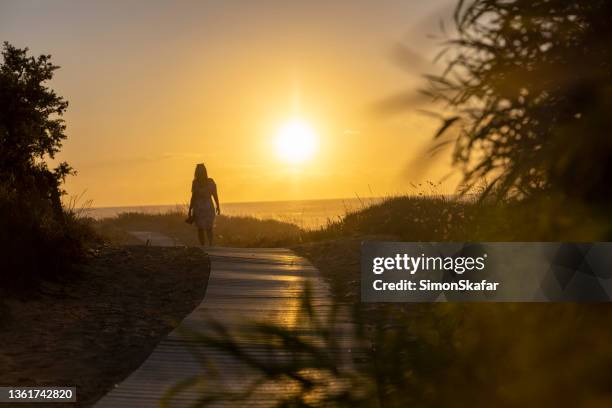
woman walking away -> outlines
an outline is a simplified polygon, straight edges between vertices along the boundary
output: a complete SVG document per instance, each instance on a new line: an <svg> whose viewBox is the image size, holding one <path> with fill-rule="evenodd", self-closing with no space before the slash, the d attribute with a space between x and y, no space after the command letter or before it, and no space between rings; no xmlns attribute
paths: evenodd
<svg viewBox="0 0 612 408"><path fill-rule="evenodd" d="M194 223L198 230L198 238L201 245L205 246L205 233L207 237L209 245L213 246L213 225L215 217L215 212L220 215L220 208L216 185L212 178L208 178L207 171L203 163L196 164L194 179L192 183L192 194L189 209L187 222ZM215 205L213 207L213 198Z"/></svg>

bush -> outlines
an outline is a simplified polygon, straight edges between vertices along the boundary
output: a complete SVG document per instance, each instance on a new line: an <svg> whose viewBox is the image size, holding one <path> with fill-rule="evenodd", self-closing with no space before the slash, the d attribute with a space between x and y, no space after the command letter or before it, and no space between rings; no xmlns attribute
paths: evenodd
<svg viewBox="0 0 612 408"><path fill-rule="evenodd" d="M85 223L72 213L62 212L62 218L56 217L47 200L32 195L29 200L20 200L3 186L0 189L0 255L2 259L2 273L0 277L0 288L17 288L22 289L36 284L39 280L57 277L69 271L73 264L84 259L85 244L94 238L93 230Z"/></svg>
<svg viewBox="0 0 612 408"><path fill-rule="evenodd" d="M60 187L66 176L74 172L64 161L52 170L48 168L47 159L53 159L65 137L65 125L61 117L69 104L47 86L46 82L52 79L53 73L58 67L50 64L50 56L28 57L27 49L18 49L5 42L2 49L2 63L0 67L0 255L2 262L0 287L30 285L39 279L57 276L83 257L85 241L93 236L90 228L76 217L74 213L63 210L60 198L63 192Z"/></svg>

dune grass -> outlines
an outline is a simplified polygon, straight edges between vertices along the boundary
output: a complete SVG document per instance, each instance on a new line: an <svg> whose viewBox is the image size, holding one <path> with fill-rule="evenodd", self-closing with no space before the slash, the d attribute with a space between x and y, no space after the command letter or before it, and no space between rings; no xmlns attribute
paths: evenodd
<svg viewBox="0 0 612 408"><path fill-rule="evenodd" d="M348 213L340 220L332 222L322 229L308 232L303 235L303 241L316 241L346 237L354 237L376 235L392 236L403 241L592 241L609 239L612 235L612 221L606 209L599 209L553 197L544 197L521 201L480 201L476 199L454 198L435 196L399 196L386 198L380 202L356 211Z"/></svg>
<svg viewBox="0 0 612 408"><path fill-rule="evenodd" d="M248 216L229 216L221 215L216 217L215 224L215 245L241 247L274 247L292 245L299 243L303 234L303 230L295 224L269 219L263 220ZM113 241L121 243L133 242L134 238L124 231L153 231L160 232L174 239L183 245L194 246L199 245L195 226L185 223L186 215L184 211L178 209L170 212L157 214L131 213L122 213L115 217L104 219L94 222L96 230L104 237Z"/></svg>
<svg viewBox="0 0 612 408"><path fill-rule="evenodd" d="M70 273L78 263L83 261L89 243L98 240L89 223L70 208L63 208L59 211L54 211L47 197L32 190L25 198L7 185L0 183L0 256L2 260L0 271L0 290L9 289L20 293L25 290L34 289L42 279L54 279Z"/></svg>
<svg viewBox="0 0 612 408"><path fill-rule="evenodd" d="M528 201L514 201L498 202L430 195L432 196L403 196L389 197L373 204L347 213L340 220L329 220L327 225L317 230L305 230L294 224L275 220L264 220L252 217L220 216L216 218L216 245L242 247L290 247L309 259L322 270L331 283L334 294L338 299L357 299L359 276L359 244L361 240L412 241L453 241L458 242L499 241L503 242L522 241L607 241L612 239L612 218L606 210L551 197L533 198ZM179 209L163 214L124 213L116 217L99 220L94 223L96 230L103 236L115 242L136 244L142 243L125 231L134 230L158 231L173 238L179 243L190 246L198 245L195 228L184 222L186 214Z"/></svg>
<svg viewBox="0 0 612 408"><path fill-rule="evenodd" d="M550 197L519 201L495 202L437 196L400 196L386 198L381 202L347 214L343 219L330 223L324 228L313 231L303 231L300 244L291 247L319 268L330 282L333 293L338 300L359 302L359 277L360 245L361 240L443 242L517 242L544 241L556 242L605 241L612 239L612 218L607 211Z"/></svg>
<svg viewBox="0 0 612 408"><path fill-rule="evenodd" d="M590 241L611 239L612 223L607 211L551 197L519 201L493 202L433 196L402 196L387 198L376 204L351 212L318 230L308 231L291 224L248 217L219 217L217 225L219 245L252 246L290 246L310 260L330 283L336 305L356 308L353 317L358 329L355 340L361 347L351 353L353 370L348 378L333 359L321 363L320 356L327 356L332 350L284 327L272 327L266 322L254 322L258 334L274 333L274 352L302 355L305 346L314 359L300 360L299 364L273 365L266 355L258 359L247 358L241 363L261 371L263 382L283 378L297 378L312 369L322 369L343 381L356 381L361 385L322 395L331 406L377 406L539 406L544 405L603 406L612 402L612 396L606 386L610 379L612 332L612 305L546 304L381 304L359 305L359 244L362 239L421 241ZM195 228L184 223L184 213L178 212L160 215L126 214L97 222L97 230L138 229L160 231L190 245L195 244ZM233 348L232 338L207 338L200 333L202 344L241 359L243 350ZM318 386L305 382L304 392L291 398L290 403L300 407ZM320 328L323 341L332 333L337 322L331 321ZM302 300L306 311L314 310L306 295Z"/></svg>
<svg viewBox="0 0 612 408"><path fill-rule="evenodd" d="M315 230L304 229L293 223L270 219L261 219L249 216L217 216L215 223L215 245L243 247L287 247L309 242L328 240L377 236L404 241L588 241L607 240L612 237L612 223L607 211L553 197L534 198L528 201L514 201L498 202L442 196L422 196L407 195L386 198L356 210L348 210L342 218L328 220L327 225ZM167 213L149 214L130 212L92 222L101 235L116 242L135 243L134 238L126 234L127 230L141 230L161 232L188 246L198 245L195 228L185 222L186 215L184 210L178 208Z"/></svg>

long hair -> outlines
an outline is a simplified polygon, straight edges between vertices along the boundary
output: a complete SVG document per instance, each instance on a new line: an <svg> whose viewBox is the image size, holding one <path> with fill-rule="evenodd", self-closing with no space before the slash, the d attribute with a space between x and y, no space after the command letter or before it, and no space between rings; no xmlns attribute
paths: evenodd
<svg viewBox="0 0 612 408"><path fill-rule="evenodd" d="M207 181L208 179L207 170L204 164L200 163L196 165L194 176L194 183L201 184L199 185L204 185Z"/></svg>

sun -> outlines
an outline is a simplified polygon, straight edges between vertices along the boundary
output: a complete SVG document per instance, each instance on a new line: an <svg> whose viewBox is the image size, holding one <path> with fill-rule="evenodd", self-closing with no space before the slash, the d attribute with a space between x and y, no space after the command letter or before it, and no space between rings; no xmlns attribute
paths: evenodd
<svg viewBox="0 0 612 408"><path fill-rule="evenodd" d="M308 123L300 119L291 119L283 124L277 131L275 142L276 152L279 158L284 161L291 164L300 164L312 158L317 150L318 139L316 133Z"/></svg>

